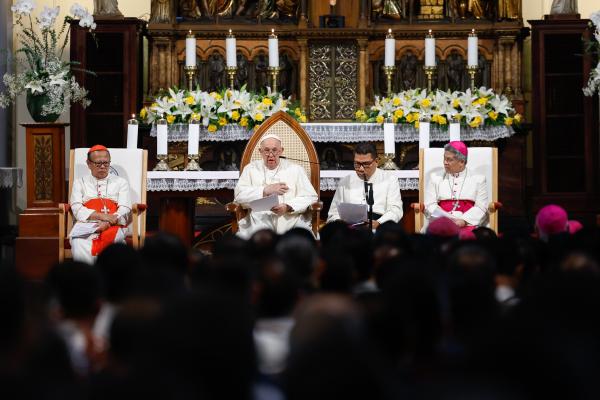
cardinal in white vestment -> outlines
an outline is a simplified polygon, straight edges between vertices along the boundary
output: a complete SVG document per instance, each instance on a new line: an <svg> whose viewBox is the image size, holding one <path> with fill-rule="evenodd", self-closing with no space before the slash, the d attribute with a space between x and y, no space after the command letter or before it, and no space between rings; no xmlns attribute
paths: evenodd
<svg viewBox="0 0 600 400"><path fill-rule="evenodd" d="M305 213L309 206L318 200L318 195L309 180L304 169L298 165L285 159L280 159L284 149L281 140L277 135L267 134L262 139L259 148L262 159L251 162L242 171L234 192L234 201L241 204L245 208L249 208L248 202L276 194L280 203L267 211L254 211L250 209L247 216L239 222L238 236L248 238L255 232L262 229L270 229L280 234L295 227L300 227L311 230L311 219Z"/></svg>
<svg viewBox="0 0 600 400"><path fill-rule="evenodd" d="M373 228L375 229L381 224L388 221L399 222L403 215L403 209L398 179L393 173L377 168L377 156L376 147L370 143L358 143L354 150L354 166L356 173L350 174L340 180L329 210L327 222L341 219L338 210L339 203L367 204L366 197L365 183L373 185Z"/></svg>
<svg viewBox="0 0 600 400"><path fill-rule="evenodd" d="M110 164L110 154L107 148L101 145L95 145L89 149L88 154L87 164L92 174L76 179L73 183L70 201L71 211L76 222L97 222L96 232L86 237L70 238L71 247L74 260L93 264L98 254L109 245L116 242L124 242L126 229L131 220L131 204L128 181L116 175L109 174Z"/></svg>
<svg viewBox="0 0 600 400"><path fill-rule="evenodd" d="M461 230L471 230L488 222L488 196L486 180L485 176L474 173L466 167L468 158L468 147L461 141L452 141L444 147L444 174L432 174L425 190L424 199L424 214L428 220L442 216L449 216Z"/></svg>

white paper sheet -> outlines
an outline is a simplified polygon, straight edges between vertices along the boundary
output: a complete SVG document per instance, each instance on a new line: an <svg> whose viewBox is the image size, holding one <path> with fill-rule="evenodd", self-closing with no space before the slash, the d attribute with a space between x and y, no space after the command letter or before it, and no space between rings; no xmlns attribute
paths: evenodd
<svg viewBox="0 0 600 400"><path fill-rule="evenodd" d="M70 233L69 238L84 238L96 233L96 229L98 228L98 222L77 222L73 227Z"/></svg>
<svg viewBox="0 0 600 400"><path fill-rule="evenodd" d="M353 224L368 220L367 219L367 204L341 203L338 206L338 211L341 219L349 224Z"/></svg>
<svg viewBox="0 0 600 400"><path fill-rule="evenodd" d="M279 204L279 199L276 194L272 194L272 195L258 199L248 203L248 207L254 211L258 212L263 211L269 211L275 206Z"/></svg>

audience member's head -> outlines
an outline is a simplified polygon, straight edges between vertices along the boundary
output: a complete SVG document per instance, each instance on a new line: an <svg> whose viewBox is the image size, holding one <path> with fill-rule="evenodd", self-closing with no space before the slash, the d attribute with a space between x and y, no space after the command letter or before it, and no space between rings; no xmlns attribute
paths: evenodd
<svg viewBox="0 0 600 400"><path fill-rule="evenodd" d="M431 221L428 226L426 232L429 236L430 235L447 238L452 238L457 237L460 231L458 227L450 218L445 217L441 217Z"/></svg>
<svg viewBox="0 0 600 400"><path fill-rule="evenodd" d="M73 261L68 261L56 265L51 271L47 279L54 296L58 301L59 306L63 316L68 319L75 319L94 318L99 309L100 305L100 278L96 268L90 265L84 263Z"/></svg>
<svg viewBox="0 0 600 400"><path fill-rule="evenodd" d="M583 226L579 221L575 220L569 220L568 223L568 231L570 234L574 234L581 230L583 227Z"/></svg>
<svg viewBox="0 0 600 400"><path fill-rule="evenodd" d="M124 300L133 294L137 279L140 275L142 262L140 254L131 247L121 243L117 243L108 247L99 254L95 265L99 272L102 279L105 299L113 303L118 303Z"/></svg>
<svg viewBox="0 0 600 400"><path fill-rule="evenodd" d="M567 232L568 228L568 219L566 211L561 207L557 205L547 205L538 211L535 222L536 229L541 240L547 240L549 236L561 233Z"/></svg>

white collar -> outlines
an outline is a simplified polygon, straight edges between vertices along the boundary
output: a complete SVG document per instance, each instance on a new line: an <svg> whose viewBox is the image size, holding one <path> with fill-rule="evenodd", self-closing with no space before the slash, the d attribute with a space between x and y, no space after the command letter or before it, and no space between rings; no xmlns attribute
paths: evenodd
<svg viewBox="0 0 600 400"><path fill-rule="evenodd" d="M446 174L449 176L455 179L460 178L464 178L465 175L467 170L466 167L460 172L456 173L452 173Z"/></svg>

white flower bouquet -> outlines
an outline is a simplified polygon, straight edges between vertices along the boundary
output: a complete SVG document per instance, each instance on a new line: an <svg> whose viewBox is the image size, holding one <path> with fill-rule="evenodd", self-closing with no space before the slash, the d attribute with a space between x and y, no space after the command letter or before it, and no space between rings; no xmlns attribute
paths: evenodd
<svg viewBox="0 0 600 400"><path fill-rule="evenodd" d="M374 104L368 111L362 110L356 111L355 118L358 122L380 123L388 122L410 124L418 128L420 120L426 120L441 126L446 126L451 122L458 122L474 128L486 125L498 126L503 125L510 125L521 122L522 116L516 113L510 101L506 96L497 94L491 89L482 87L473 91L469 89L464 92L454 92L438 90L430 92L424 89L415 89L397 93L389 97L381 98L376 95Z"/></svg>
<svg viewBox="0 0 600 400"><path fill-rule="evenodd" d="M209 132L215 132L227 125L236 124L247 129L251 129L259 125L276 112L283 111L288 113L300 122L306 122L306 117L299 107L293 107L289 98L285 98L279 93L274 93L267 87L267 93L259 94L248 92L244 86L239 90L224 89L218 92L208 92L199 90L191 91L172 88L165 92L159 94L151 105L142 108L139 115L142 122L150 124L154 123L159 119L164 118L168 124L197 122L206 127Z"/></svg>
<svg viewBox="0 0 600 400"><path fill-rule="evenodd" d="M599 57L600 41L600 11L597 11L590 16L591 24L593 25L594 33L594 39L587 44L586 51L594 56ZM597 65L591 71L586 87L583 88L583 91L586 96L593 96L595 92L600 92L600 60Z"/></svg>
<svg viewBox="0 0 600 400"><path fill-rule="evenodd" d="M17 71L22 71L15 74L8 73L4 75L3 80L6 90L0 94L0 106L4 108L10 105L20 95L26 92L29 96L40 97L47 97L41 108L41 116L58 116L63 112L68 109L71 103L80 103L84 108L91 103L87 97L88 91L79 85L72 74L75 63L62 60L63 54L69 39L70 22L79 18L79 25L93 30L96 25L91 14L82 5L74 4L70 10L72 16L66 16L59 30L54 26L60 10L59 6L52 8L45 6L43 10L37 17L33 18L32 13L36 5L30 0L19 0L10 8L16 17L15 25L21 28L17 35L20 45L16 52L15 60L18 65Z"/></svg>

